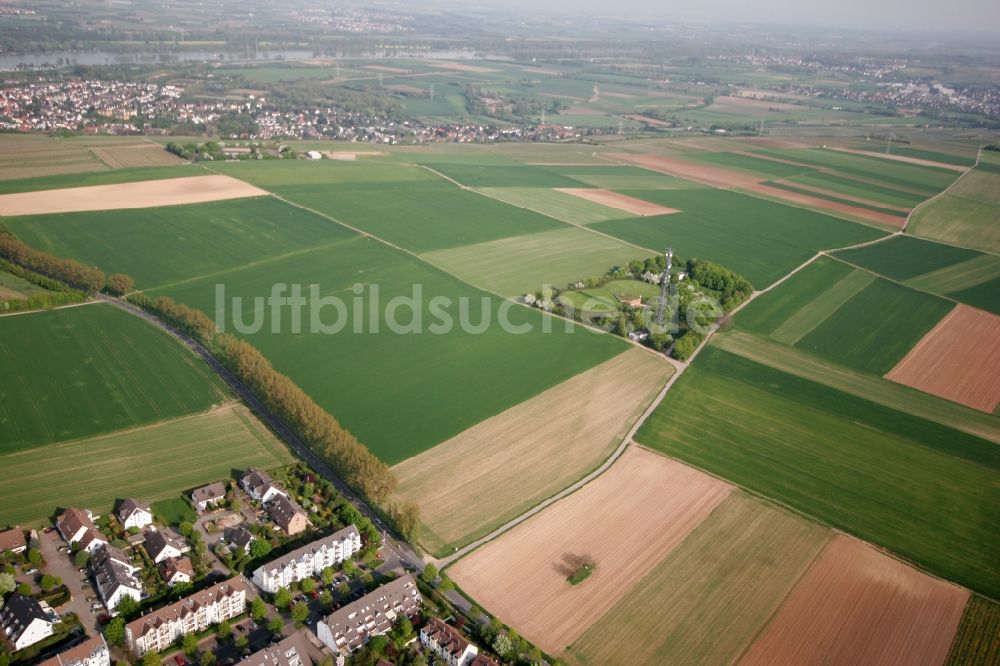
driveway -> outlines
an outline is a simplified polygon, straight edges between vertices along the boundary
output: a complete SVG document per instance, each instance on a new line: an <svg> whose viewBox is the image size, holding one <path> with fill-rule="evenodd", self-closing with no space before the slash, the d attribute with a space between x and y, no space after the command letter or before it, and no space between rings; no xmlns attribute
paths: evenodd
<svg viewBox="0 0 1000 666"><path fill-rule="evenodd" d="M227 510L218 510L204 515L200 515L194 524L194 527L201 535L202 540L206 545L208 551L207 556L211 560L213 570L224 576L228 577L232 574L229 570L214 553L215 546L220 542L217 540L227 532L225 530L214 533L209 533L205 528L204 522L216 521L231 516L235 516L234 512Z"/></svg>
<svg viewBox="0 0 1000 666"><path fill-rule="evenodd" d="M92 596L97 599L96 590L89 587L82 587L85 581L89 582L88 574L80 573L74 562L72 552L59 552L58 547L64 543L56 530L47 533L39 531L40 548L47 565L41 572L60 577L71 593L71 601L55 609L61 614L72 612L76 613L82 623L89 633L99 629L97 614L90 610L90 602L86 600L86 596Z"/></svg>

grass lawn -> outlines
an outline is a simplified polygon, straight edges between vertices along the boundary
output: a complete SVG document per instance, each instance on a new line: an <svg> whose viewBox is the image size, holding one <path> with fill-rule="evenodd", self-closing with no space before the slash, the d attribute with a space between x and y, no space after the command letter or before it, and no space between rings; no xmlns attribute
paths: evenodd
<svg viewBox="0 0 1000 666"><path fill-rule="evenodd" d="M7 480L0 492L0 524L19 524L26 527L44 523L59 509L69 506L85 507L103 514L111 510L116 500L130 497L153 502L154 512L160 505L157 500L166 499L168 503L183 502L177 495L200 485L231 477L235 468L244 469L250 465L266 468L284 465L292 458L285 448L241 405L229 404L222 408L92 438L51 444L42 449L0 454L0 468L4 469ZM39 460L39 451L45 453L44 462Z"/></svg>
<svg viewBox="0 0 1000 666"><path fill-rule="evenodd" d="M156 519L168 525L175 526L183 522L193 523L197 518L197 513L189 501L185 497L181 496L160 500L152 503L151 508Z"/></svg>
<svg viewBox="0 0 1000 666"><path fill-rule="evenodd" d="M289 307L284 309L280 332L272 333L269 325L248 337L271 361L340 421L377 455L392 465L627 349L622 340L572 327L572 333L564 333L564 323L480 292L417 259L368 238L359 238L337 245L256 266L251 266L165 290L180 301L215 315L215 283L227 284L227 297L240 296L248 305L253 297L268 296L274 281L317 286L322 297L339 296L345 303L345 326L339 333L310 333L310 316L304 313L302 333L292 333ZM382 312L393 297L412 297L417 284L421 290L420 333L392 333L384 316L377 316L378 330L364 323L370 319L372 287L377 285ZM513 325L530 324L532 332L507 333L497 324L502 306ZM450 299L444 310L455 326L447 327L431 310L432 298ZM364 285L361 319L354 319L355 284ZM339 317L332 306L321 311L322 320L330 325ZM395 318L401 325L411 322L410 310L404 307ZM462 331L463 307L469 331L482 328L480 333ZM540 330L546 320L553 328L552 334ZM248 323L254 318L248 310L241 318ZM356 321L364 332L354 333Z"/></svg>
<svg viewBox="0 0 1000 666"><path fill-rule="evenodd" d="M86 437L200 411L225 400L222 385L195 356L152 325L110 305L94 304L0 318L0 453L10 453L61 440Z"/></svg>
<svg viewBox="0 0 1000 666"><path fill-rule="evenodd" d="M570 664L671 664L688 663L715 664L733 663L762 629L829 538L829 530L738 491L725 501L617 604L567 650L566 659Z"/></svg>
<svg viewBox="0 0 1000 666"><path fill-rule="evenodd" d="M535 291L548 284L560 288L568 284L596 275L602 275L613 266L622 265L634 259L644 258L651 253L611 238L576 228L565 226L561 229L505 238L484 243L426 253L422 256L473 285L507 296L516 296Z"/></svg>
<svg viewBox="0 0 1000 666"><path fill-rule="evenodd" d="M638 432L636 440L751 490L784 503L833 526L890 549L937 574L994 597L1000 594L1000 574L995 565L995 554L1000 551L1000 533L994 508L1000 500L997 472L1000 468L1000 451L996 445L781 372L710 347L701 354Z"/></svg>
<svg viewBox="0 0 1000 666"><path fill-rule="evenodd" d="M955 306L952 302L878 278L855 295L810 332L798 341L797 346L853 368L883 374L891 370L928 331Z"/></svg>
<svg viewBox="0 0 1000 666"><path fill-rule="evenodd" d="M657 251L670 246L683 256L699 258L719 263L743 275L758 289L764 288L810 258L818 249L831 249L876 239L886 234L875 229L819 213L733 192L714 189L697 190L649 190L624 193L682 211L671 215L608 221L591 225L595 229Z"/></svg>
<svg viewBox="0 0 1000 666"><path fill-rule="evenodd" d="M133 276L141 290L188 279L335 242L356 234L319 216L270 197L259 197L210 203L144 209L69 213L8 218L5 223L16 235L34 248L101 267L107 273L124 272Z"/></svg>

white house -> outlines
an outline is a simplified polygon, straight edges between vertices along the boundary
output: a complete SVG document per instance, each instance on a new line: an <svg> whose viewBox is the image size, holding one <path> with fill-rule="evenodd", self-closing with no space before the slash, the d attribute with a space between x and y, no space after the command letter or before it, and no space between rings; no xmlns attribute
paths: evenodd
<svg viewBox="0 0 1000 666"><path fill-rule="evenodd" d="M93 514L88 510L84 510L73 507L69 507L63 511L57 519L56 524L61 536L67 543L78 542L80 541L85 531L89 528L94 528L93 519Z"/></svg>
<svg viewBox="0 0 1000 666"><path fill-rule="evenodd" d="M124 528L127 529L134 527L140 529L153 523L153 516L148 503L141 503L133 499L126 499L122 503L117 512L117 517Z"/></svg>
<svg viewBox="0 0 1000 666"><path fill-rule="evenodd" d="M75 646L41 663L40 666L110 666L110 652L103 635L99 632L97 636Z"/></svg>
<svg viewBox="0 0 1000 666"><path fill-rule="evenodd" d="M144 543L144 547L147 553L154 562L158 564L170 558L178 558L191 549L188 546L176 540L168 535L163 531L154 531L150 530L146 534Z"/></svg>
<svg viewBox="0 0 1000 666"><path fill-rule="evenodd" d="M0 624L3 628L5 637L15 651L23 649L40 641L52 635L54 623L58 620L58 616L43 602L39 602L32 598L14 592L0 611Z"/></svg>
<svg viewBox="0 0 1000 666"><path fill-rule="evenodd" d="M143 616L125 626L126 645L135 657L140 657L150 650L159 652L173 645L178 638L186 634L203 631L209 627L242 614L246 609L246 588L240 577L235 577L190 595L179 601Z"/></svg>
<svg viewBox="0 0 1000 666"><path fill-rule="evenodd" d="M359 532L353 524L328 536L315 541L274 560L256 569L252 576L252 581L262 590L269 593L276 593L278 589L289 586L308 577L320 575L324 568L341 564L361 549L361 541Z"/></svg>
<svg viewBox="0 0 1000 666"><path fill-rule="evenodd" d="M222 482L217 482L195 489L192 493L192 500L196 508L200 512L204 512L209 508L222 502L225 498L226 491L225 486Z"/></svg>
<svg viewBox="0 0 1000 666"><path fill-rule="evenodd" d="M113 611L124 598L128 597L140 602L143 587L136 574L140 569L132 565L130 558L123 552L109 545L105 545L95 551L91 558L90 563L97 586L97 590L108 609Z"/></svg>
<svg viewBox="0 0 1000 666"><path fill-rule="evenodd" d="M240 484L253 500L258 501L263 505L279 495L287 497L286 493L278 486L276 485L266 473L251 468L243 476L240 480Z"/></svg>
<svg viewBox="0 0 1000 666"><path fill-rule="evenodd" d="M433 652L450 666L468 666L478 653L478 648L469 641L456 629L448 625L438 618L432 616L420 630L420 640L422 645Z"/></svg>
<svg viewBox="0 0 1000 666"><path fill-rule="evenodd" d="M229 540L231 546L235 552L241 551L246 554L249 554L251 545L255 537L247 528L241 525L232 531Z"/></svg>
<svg viewBox="0 0 1000 666"><path fill-rule="evenodd" d="M320 641L336 655L346 656L365 645L371 637L387 633L402 615L413 617L418 612L422 599L412 575L406 574L374 590L356 601L346 604L316 624L316 634Z"/></svg>
<svg viewBox="0 0 1000 666"><path fill-rule="evenodd" d="M178 584L190 582L194 576L194 572L192 563L190 559L186 557L180 558L169 558L160 564L160 572L164 581L169 587L173 587Z"/></svg>
<svg viewBox="0 0 1000 666"><path fill-rule="evenodd" d="M309 160L320 160L323 154L318 151L314 150L309 150L306 154Z"/></svg>

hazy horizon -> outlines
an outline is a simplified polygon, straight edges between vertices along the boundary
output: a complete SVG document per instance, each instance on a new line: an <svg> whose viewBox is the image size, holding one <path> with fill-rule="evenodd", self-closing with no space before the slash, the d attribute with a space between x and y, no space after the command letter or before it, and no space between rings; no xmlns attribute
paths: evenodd
<svg viewBox="0 0 1000 666"><path fill-rule="evenodd" d="M488 0L468 3L432 3L440 7L454 7L529 10L547 13L571 12L623 16L628 14L684 20L736 22L877 30L897 30L948 33L1000 33L1000 2L988 0L956 0L947 4L937 1L916 4L902 0L846 0L830 5L805 5L795 0L760 0L750 3L739 0L682 0L668 3L661 0L617 0L612 7L604 0L554 0L541 4L527 0Z"/></svg>

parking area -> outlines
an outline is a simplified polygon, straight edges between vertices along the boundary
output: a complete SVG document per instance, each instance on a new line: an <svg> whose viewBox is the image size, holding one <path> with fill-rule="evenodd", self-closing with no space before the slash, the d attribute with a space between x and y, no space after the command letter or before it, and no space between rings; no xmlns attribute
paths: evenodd
<svg viewBox="0 0 1000 666"><path fill-rule="evenodd" d="M46 562L44 572L60 578L70 591L71 601L55 609L60 615L70 612L75 613L88 632L100 630L96 617L104 610L102 605L99 610L92 609L91 604L100 601L87 573L80 571L74 562L73 555L56 530L39 531L39 547Z"/></svg>

